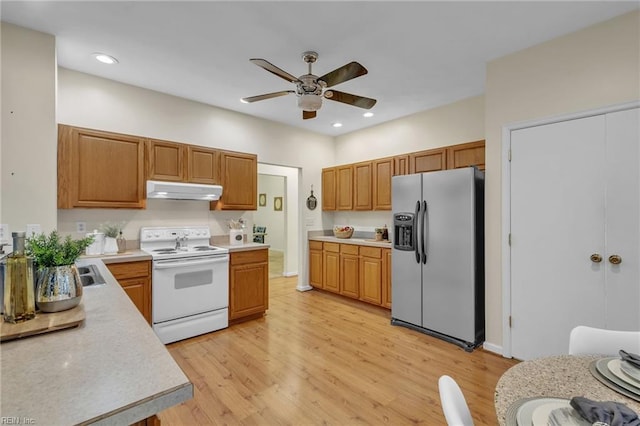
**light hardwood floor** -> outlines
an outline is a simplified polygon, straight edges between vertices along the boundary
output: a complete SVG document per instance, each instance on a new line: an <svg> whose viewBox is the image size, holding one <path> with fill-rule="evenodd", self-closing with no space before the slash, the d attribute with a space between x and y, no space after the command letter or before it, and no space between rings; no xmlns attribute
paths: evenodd
<svg viewBox="0 0 640 426"><path fill-rule="evenodd" d="M168 345L168 349L194 385L194 398L180 405L161 412L159 417L163 425L230 424L265 425L339 425L370 424L403 425L408 424L445 425L440 405L437 382L440 375L449 374L460 384L477 425L497 425L494 407L494 388L501 374L517 362L479 349L470 354L451 344L402 327L390 326L390 311L315 290L301 293L295 290L297 277L270 279L270 306L264 318L232 326L227 329Z"/></svg>

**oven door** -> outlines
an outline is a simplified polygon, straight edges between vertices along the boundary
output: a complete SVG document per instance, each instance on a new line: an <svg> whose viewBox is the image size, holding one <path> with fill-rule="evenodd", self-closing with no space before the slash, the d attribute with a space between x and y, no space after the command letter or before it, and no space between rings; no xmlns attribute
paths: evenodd
<svg viewBox="0 0 640 426"><path fill-rule="evenodd" d="M152 298L152 311L153 323L159 323L228 307L228 273L229 256L154 260L153 265Z"/></svg>

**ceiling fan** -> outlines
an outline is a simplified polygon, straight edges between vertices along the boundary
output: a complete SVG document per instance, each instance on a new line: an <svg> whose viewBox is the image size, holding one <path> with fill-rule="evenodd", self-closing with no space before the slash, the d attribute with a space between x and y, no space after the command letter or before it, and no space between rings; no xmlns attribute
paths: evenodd
<svg viewBox="0 0 640 426"><path fill-rule="evenodd" d="M242 102L249 103L282 96L294 93L298 98L298 105L302 110L302 119L316 118L317 110L321 108L323 98L367 109L373 108L377 100L334 90L329 88L368 73L367 69L357 62L351 62L320 77L312 74L312 64L318 59L318 53L311 51L303 52L302 58L308 65L308 73L297 78L264 59L250 59L251 62L280 77L296 85L296 89L276 92L243 98Z"/></svg>

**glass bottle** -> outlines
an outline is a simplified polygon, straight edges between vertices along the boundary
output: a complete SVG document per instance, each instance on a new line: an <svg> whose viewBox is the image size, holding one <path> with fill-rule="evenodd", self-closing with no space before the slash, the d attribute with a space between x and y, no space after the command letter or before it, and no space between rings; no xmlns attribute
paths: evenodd
<svg viewBox="0 0 640 426"><path fill-rule="evenodd" d="M122 231L120 231L118 236L116 240L118 249L117 252L118 253L124 253L126 250L126 240L123 235Z"/></svg>
<svg viewBox="0 0 640 426"><path fill-rule="evenodd" d="M4 288L4 321L12 323L18 323L35 318L34 280L33 273L33 259L25 254L25 232L13 232L13 252L6 257Z"/></svg>

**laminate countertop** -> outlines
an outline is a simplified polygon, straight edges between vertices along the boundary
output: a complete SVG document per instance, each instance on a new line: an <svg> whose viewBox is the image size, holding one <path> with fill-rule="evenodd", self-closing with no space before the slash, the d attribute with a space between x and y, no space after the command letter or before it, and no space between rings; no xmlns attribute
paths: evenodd
<svg viewBox="0 0 640 426"><path fill-rule="evenodd" d="M365 246L387 248L392 248L392 245L389 240L377 241L375 239L357 238L338 238L334 236L309 236L307 240L313 241L317 241L337 243L344 244L361 245Z"/></svg>
<svg viewBox="0 0 640 426"><path fill-rule="evenodd" d="M82 302L86 316L85 322L78 327L5 342L0 345L2 389L0 415L4 418L20 418L20 424L72 425L77 424L131 424L193 397L193 386L106 267L100 259L85 258L78 261L77 265L94 264L106 280L106 284L84 287Z"/></svg>

